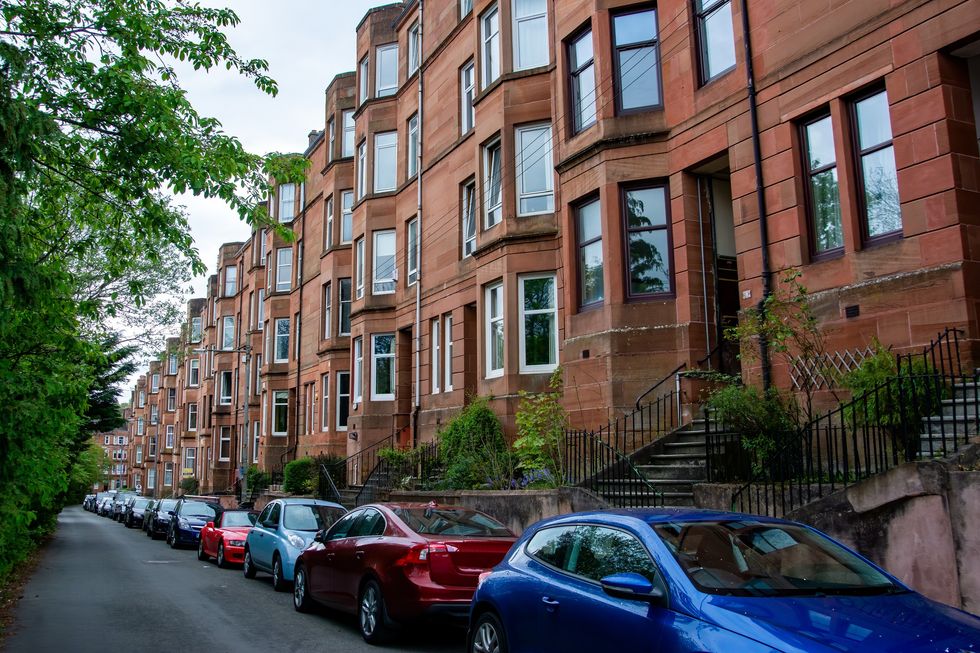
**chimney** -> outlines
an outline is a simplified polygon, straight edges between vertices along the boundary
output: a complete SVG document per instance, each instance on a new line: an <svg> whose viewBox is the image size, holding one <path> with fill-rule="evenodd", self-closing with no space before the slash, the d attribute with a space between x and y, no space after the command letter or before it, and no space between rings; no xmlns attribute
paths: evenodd
<svg viewBox="0 0 980 653"><path fill-rule="evenodd" d="M319 136L321 132L317 130L311 130L308 135L308 145L312 145L316 140Z"/></svg>

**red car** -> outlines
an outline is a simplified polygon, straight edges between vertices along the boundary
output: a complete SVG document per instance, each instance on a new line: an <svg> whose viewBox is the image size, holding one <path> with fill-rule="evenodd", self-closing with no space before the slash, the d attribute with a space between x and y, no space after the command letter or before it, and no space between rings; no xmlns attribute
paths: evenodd
<svg viewBox="0 0 980 653"><path fill-rule="evenodd" d="M244 559L244 546L247 535L256 521L257 513L243 510L228 510L220 513L217 518L217 522L207 522L201 531L198 550L198 556L199 560L205 560L213 556L220 567L226 567L232 564L242 564Z"/></svg>
<svg viewBox="0 0 980 653"><path fill-rule="evenodd" d="M362 635L368 643L379 643L389 638L394 625L430 616L467 617L479 575L498 564L516 539L506 527L487 515L469 508L428 504L373 504L353 510L326 530L318 532L314 542L300 554L295 567L294 608L303 613L316 603L357 615Z"/></svg>

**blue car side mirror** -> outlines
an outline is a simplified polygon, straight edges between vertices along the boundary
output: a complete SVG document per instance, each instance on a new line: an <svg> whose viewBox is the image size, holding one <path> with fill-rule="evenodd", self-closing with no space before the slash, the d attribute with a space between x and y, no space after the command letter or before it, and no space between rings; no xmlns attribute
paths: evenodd
<svg viewBox="0 0 980 653"><path fill-rule="evenodd" d="M650 580L637 573L630 572L610 575L601 579L600 584L604 592L609 595L618 598L643 601L655 604L665 604L665 595L663 591L655 586Z"/></svg>

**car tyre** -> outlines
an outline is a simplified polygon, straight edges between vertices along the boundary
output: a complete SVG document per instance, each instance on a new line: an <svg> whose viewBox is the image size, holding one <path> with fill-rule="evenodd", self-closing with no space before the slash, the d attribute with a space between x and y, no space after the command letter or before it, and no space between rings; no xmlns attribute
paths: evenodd
<svg viewBox="0 0 980 653"><path fill-rule="evenodd" d="M248 579L254 579L256 576L256 571L253 564L251 554L248 548L246 548L244 553L243 564L242 568L244 577Z"/></svg>
<svg viewBox="0 0 980 653"><path fill-rule="evenodd" d="M228 564L224 554L224 545L223 541L219 543L217 554L217 565L221 568L227 568Z"/></svg>
<svg viewBox="0 0 980 653"><path fill-rule="evenodd" d="M178 547L176 533L175 529L171 528L167 536L167 542L172 549L177 549Z"/></svg>
<svg viewBox="0 0 980 653"><path fill-rule="evenodd" d="M392 628L385 608L383 596L380 586L375 580L368 580L363 586L358 603L358 626L364 640L368 643L374 645L382 644L389 640L392 633Z"/></svg>
<svg viewBox="0 0 980 653"><path fill-rule="evenodd" d="M210 557L205 553L203 542L203 538L200 538L199 543L198 550L197 554L198 560L203 561L207 560Z"/></svg>
<svg viewBox="0 0 980 653"><path fill-rule="evenodd" d="M485 612L478 617L474 626L467 649L468 653L508 653L509 648L505 631L499 618L494 612Z"/></svg>
<svg viewBox="0 0 980 653"><path fill-rule="evenodd" d="M272 582L274 591L279 592L285 591L287 588L287 582L283 579L282 570L282 563L279 555L275 554L273 559L272 578Z"/></svg>
<svg viewBox="0 0 980 653"><path fill-rule="evenodd" d="M303 565L297 565L294 575L293 604L296 611L303 613L311 612L313 608L313 602L309 595L307 574Z"/></svg>

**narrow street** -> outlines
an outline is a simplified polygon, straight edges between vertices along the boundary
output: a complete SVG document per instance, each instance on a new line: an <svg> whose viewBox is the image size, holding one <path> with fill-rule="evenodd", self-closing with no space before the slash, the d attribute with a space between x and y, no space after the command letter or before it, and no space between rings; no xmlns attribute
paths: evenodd
<svg viewBox="0 0 980 653"><path fill-rule="evenodd" d="M293 611L291 594L273 592L270 577L260 574L256 580L246 580L238 569L220 569L212 562L198 562L195 550L172 550L162 541L151 541L145 534L72 506L62 512L57 533L43 554L42 561L17 608L5 650L10 652L119 651L327 651L379 651L362 640L353 618L324 611L307 616ZM464 630L431 625L406 633L388 651L462 651L465 647Z"/></svg>

